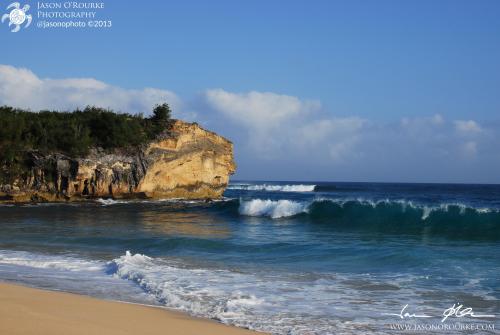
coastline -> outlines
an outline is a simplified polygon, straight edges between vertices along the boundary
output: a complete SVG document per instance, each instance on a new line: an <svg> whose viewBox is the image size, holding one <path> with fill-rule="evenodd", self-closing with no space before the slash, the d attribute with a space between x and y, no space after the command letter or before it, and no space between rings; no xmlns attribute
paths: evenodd
<svg viewBox="0 0 500 335"><path fill-rule="evenodd" d="M205 334L232 335L264 334L257 332L222 324L212 320L192 317L184 313L173 311L158 307L104 300L77 294L37 289L4 282L0 282L0 333L9 335L20 334L80 334L84 335L93 334L120 335L132 334L193 335Z"/></svg>

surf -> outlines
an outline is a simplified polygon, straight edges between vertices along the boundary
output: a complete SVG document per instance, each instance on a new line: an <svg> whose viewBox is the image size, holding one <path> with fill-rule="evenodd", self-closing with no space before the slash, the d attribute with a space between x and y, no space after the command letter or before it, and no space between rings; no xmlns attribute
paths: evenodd
<svg viewBox="0 0 500 335"><path fill-rule="evenodd" d="M258 191L277 192L311 192L315 191L316 185L302 184L287 184L283 185L275 184L230 184L227 189L232 190Z"/></svg>
<svg viewBox="0 0 500 335"><path fill-rule="evenodd" d="M253 217L269 218L273 220L298 220L303 223L319 223L340 229L359 229L367 232L396 233L439 235L444 235L452 237L489 239L500 240L500 233L497 228L500 221L500 210L495 208L479 208L460 203L444 203L432 205L420 204L405 200L388 200L338 199L320 198L306 201L259 199L239 200L238 215Z"/></svg>

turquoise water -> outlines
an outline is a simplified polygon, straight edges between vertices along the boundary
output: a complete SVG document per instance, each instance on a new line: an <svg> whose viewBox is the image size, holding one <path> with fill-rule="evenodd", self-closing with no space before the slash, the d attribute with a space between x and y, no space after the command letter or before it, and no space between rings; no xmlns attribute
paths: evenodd
<svg viewBox="0 0 500 335"><path fill-rule="evenodd" d="M81 293L104 298L160 305L242 327L282 334L334 334L397 333L390 325L403 321L396 316L404 305L420 313L431 314L433 318L408 320L414 323L440 323L443 310L457 303L473 308L476 315L492 315L496 317L449 317L448 323L496 324L500 315L500 186L484 185L264 182L232 182L222 201L125 201L103 200L82 204L48 204L13 206L0 206L0 280L38 287ZM472 333L494 333L498 327L477 330ZM459 333L463 331L436 330L445 333Z"/></svg>

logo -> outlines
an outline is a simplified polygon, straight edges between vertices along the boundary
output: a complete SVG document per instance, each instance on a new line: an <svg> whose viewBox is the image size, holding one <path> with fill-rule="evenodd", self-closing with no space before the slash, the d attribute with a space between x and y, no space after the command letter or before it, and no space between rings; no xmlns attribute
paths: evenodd
<svg viewBox="0 0 500 335"><path fill-rule="evenodd" d="M21 8L20 2L15 2L8 5L7 10L14 8L8 14L4 14L1 19L2 24L8 17L9 21L9 27L15 25L11 32L18 32L21 28L21 26L26 20L27 22L24 28L29 27L32 21L32 15L27 15L26 13L30 8L30 6L26 4Z"/></svg>

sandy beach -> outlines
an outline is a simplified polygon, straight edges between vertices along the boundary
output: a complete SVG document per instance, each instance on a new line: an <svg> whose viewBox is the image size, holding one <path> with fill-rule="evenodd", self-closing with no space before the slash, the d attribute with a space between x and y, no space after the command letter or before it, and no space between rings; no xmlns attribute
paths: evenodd
<svg viewBox="0 0 500 335"><path fill-rule="evenodd" d="M154 307L95 299L90 297L67 293L41 290L4 283L0 283L0 334L6 335L17 334L27 335L32 334L69 335L84 334L127 335L125 334L199 335L203 334L232 335L257 334L257 333L239 328L223 325L214 321L191 317L185 314Z"/></svg>

